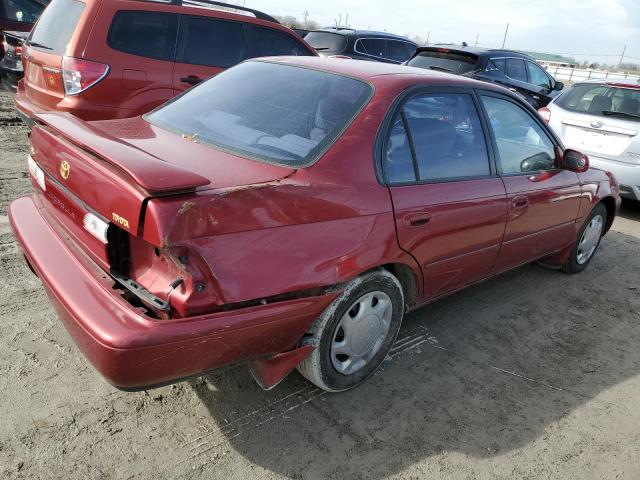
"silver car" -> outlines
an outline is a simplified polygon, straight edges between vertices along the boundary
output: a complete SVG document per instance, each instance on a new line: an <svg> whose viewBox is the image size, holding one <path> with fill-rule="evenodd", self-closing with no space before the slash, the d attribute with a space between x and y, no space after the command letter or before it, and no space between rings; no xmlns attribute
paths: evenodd
<svg viewBox="0 0 640 480"><path fill-rule="evenodd" d="M586 153L590 159L590 164L613 173L619 182L621 196L640 201L640 84L634 84L629 81L600 80L583 82L576 84L539 111L541 115L559 136L566 147Z"/></svg>

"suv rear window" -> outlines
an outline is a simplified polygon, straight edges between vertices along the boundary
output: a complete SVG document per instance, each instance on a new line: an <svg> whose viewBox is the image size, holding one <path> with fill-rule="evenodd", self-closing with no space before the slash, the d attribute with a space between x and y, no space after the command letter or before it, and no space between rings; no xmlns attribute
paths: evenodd
<svg viewBox="0 0 640 480"><path fill-rule="evenodd" d="M346 48L347 40L346 36L329 32L313 31L304 36L306 42L318 51L325 52L341 52Z"/></svg>
<svg viewBox="0 0 640 480"><path fill-rule="evenodd" d="M555 101L561 107L570 111L592 115L617 117L640 121L640 89L627 88L602 84L577 84Z"/></svg>
<svg viewBox="0 0 640 480"><path fill-rule="evenodd" d="M310 165L334 142L369 100L373 90L369 84L359 80L316 70L261 61L250 61L230 69L189 90L183 95L145 116L146 120L162 128L225 151L261 161L298 168Z"/></svg>
<svg viewBox="0 0 640 480"><path fill-rule="evenodd" d="M456 53L452 52L423 51L406 63L410 66L458 74L464 74L473 70L477 60L477 56Z"/></svg>
<svg viewBox="0 0 640 480"><path fill-rule="evenodd" d="M59 55L64 55L68 44L75 30L77 24L84 9L85 4L79 1L73 0L53 0L43 12L31 33L28 40L29 44L34 48L47 50Z"/></svg>
<svg viewBox="0 0 640 480"><path fill-rule="evenodd" d="M115 15L109 31L107 42L109 47L122 52L155 59L173 61L174 57L177 31L178 27L178 15L170 13L141 11L118 11Z"/></svg>

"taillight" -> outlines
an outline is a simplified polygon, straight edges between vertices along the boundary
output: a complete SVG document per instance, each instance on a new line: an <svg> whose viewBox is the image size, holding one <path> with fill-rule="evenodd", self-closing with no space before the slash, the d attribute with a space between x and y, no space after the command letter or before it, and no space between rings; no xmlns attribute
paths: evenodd
<svg viewBox="0 0 640 480"><path fill-rule="evenodd" d="M548 123L550 122L551 114L551 112L549 108L545 107L538 109L538 112L545 122Z"/></svg>
<svg viewBox="0 0 640 480"><path fill-rule="evenodd" d="M15 54L18 58L19 57L22 55L23 47L20 45L15 47Z"/></svg>
<svg viewBox="0 0 640 480"><path fill-rule="evenodd" d="M106 76L109 70L109 66L101 63L85 60L77 59L69 57L64 57L62 64L62 72L65 94L68 95L75 95L84 91L96 84Z"/></svg>

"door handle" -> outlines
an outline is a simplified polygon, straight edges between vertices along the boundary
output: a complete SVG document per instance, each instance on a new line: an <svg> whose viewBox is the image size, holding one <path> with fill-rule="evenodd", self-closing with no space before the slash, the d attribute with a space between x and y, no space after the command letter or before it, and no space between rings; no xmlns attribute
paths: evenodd
<svg viewBox="0 0 640 480"><path fill-rule="evenodd" d="M180 81L186 83L193 85L195 85L201 82L202 80L201 78L195 75L188 75L190 76L182 77L181 76Z"/></svg>
<svg viewBox="0 0 640 480"><path fill-rule="evenodd" d="M403 217L403 223L405 227L418 227L423 226L428 224L431 218L430 214L425 212L418 213L414 213L408 214Z"/></svg>
<svg viewBox="0 0 640 480"><path fill-rule="evenodd" d="M514 197L512 201L512 205L513 209L523 209L528 207L529 205L529 200L528 196L516 196L518 197Z"/></svg>

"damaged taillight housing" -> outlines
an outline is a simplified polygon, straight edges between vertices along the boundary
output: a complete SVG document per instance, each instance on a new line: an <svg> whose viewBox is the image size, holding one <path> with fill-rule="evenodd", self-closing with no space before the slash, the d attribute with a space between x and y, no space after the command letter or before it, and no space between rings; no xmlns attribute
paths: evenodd
<svg viewBox="0 0 640 480"><path fill-rule="evenodd" d="M96 62L68 57L64 57L62 64L62 75L65 93L67 96L76 95L84 91L93 86L105 78L109 71L109 65Z"/></svg>

